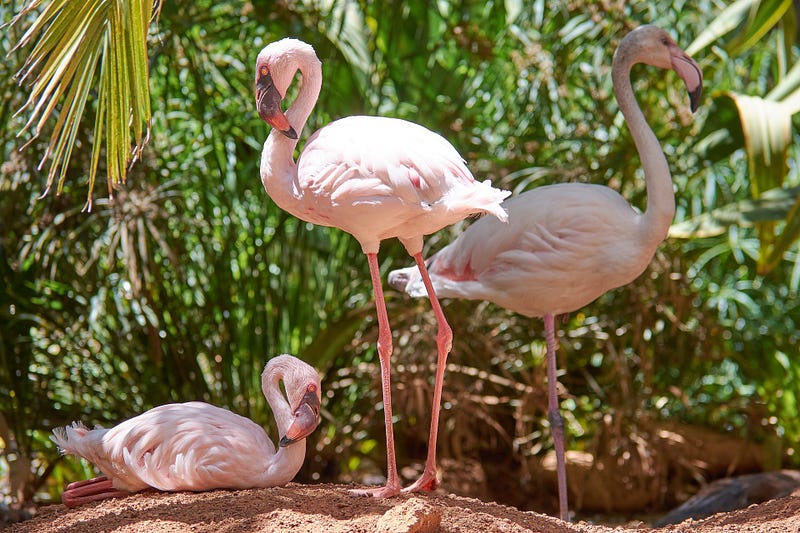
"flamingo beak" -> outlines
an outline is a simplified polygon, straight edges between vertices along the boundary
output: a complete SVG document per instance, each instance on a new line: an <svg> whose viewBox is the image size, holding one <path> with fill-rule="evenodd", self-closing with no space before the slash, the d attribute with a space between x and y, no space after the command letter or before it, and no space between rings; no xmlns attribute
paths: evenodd
<svg viewBox="0 0 800 533"><path fill-rule="evenodd" d="M690 99L690 105L692 112L697 111L702 94L702 85L703 77L699 66L690 56L675 46L672 55L672 60L671 64L673 69L683 80L689 93Z"/></svg>
<svg viewBox="0 0 800 533"><path fill-rule="evenodd" d="M297 134L282 111L280 106L282 98L275 86L271 74L266 66L260 66L256 81L256 100L259 116L270 125L291 139L298 139Z"/></svg>
<svg viewBox="0 0 800 533"><path fill-rule="evenodd" d="M320 421L320 402L317 392L317 386L311 383L308 387L306 392L295 411L293 421L287 430L285 435L280 441L280 446L284 447L303 439L312 433L316 428Z"/></svg>

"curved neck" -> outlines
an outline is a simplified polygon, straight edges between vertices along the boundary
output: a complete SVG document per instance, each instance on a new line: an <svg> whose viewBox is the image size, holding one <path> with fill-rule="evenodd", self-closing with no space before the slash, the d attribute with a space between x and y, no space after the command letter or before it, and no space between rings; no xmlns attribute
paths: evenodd
<svg viewBox="0 0 800 533"><path fill-rule="evenodd" d="M293 156L298 140L289 138L277 130L273 129L266 140L262 154L261 169L262 182L268 194L278 206L286 210L290 199L299 198L302 194L297 182L297 168ZM301 57L297 67L301 74L300 87L297 97L285 113L290 124L298 134L302 136L302 131L318 98L322 81L321 63L314 55L310 57Z"/></svg>
<svg viewBox="0 0 800 533"><path fill-rule="evenodd" d="M635 143L645 175L647 196L647 204L643 219L646 237L659 244L666 236L675 212L675 203L672 179L667 162L659 142L646 120L636 101L630 79L631 66L641 61L632 56L632 50L623 46L618 49L613 58L612 71L612 78L615 96Z"/></svg>
<svg viewBox="0 0 800 533"><path fill-rule="evenodd" d="M302 466L305 456L307 440L303 439L286 447L278 446L276 452L272 457L266 458L264 472L265 485L282 485L292 480ZM280 382L290 370L283 365L275 364L265 371L262 377L262 390L274 414L278 430L278 441L284 435L291 424L293 419L292 409L281 389Z"/></svg>

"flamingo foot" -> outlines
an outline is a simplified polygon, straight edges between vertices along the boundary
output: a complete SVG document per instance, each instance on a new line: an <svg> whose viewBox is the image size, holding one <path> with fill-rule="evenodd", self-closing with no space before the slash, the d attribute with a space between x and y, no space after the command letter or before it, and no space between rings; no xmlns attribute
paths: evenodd
<svg viewBox="0 0 800 533"><path fill-rule="evenodd" d="M92 478L92 479L70 483L66 488L62 495L62 503L66 506L70 508L76 507L84 504L109 498L130 496L131 492L119 490L113 487L111 480L103 476Z"/></svg>
<svg viewBox="0 0 800 533"><path fill-rule="evenodd" d="M435 469L431 470L426 469L420 478L411 485L401 490L402 493L410 493L423 491L426 492L431 492L437 489L439 485L439 481L437 477Z"/></svg>
<svg viewBox="0 0 800 533"><path fill-rule="evenodd" d="M380 498L388 498L396 496L402 492L399 486L395 486L385 485L387 486L361 489L349 489L349 494L356 496Z"/></svg>

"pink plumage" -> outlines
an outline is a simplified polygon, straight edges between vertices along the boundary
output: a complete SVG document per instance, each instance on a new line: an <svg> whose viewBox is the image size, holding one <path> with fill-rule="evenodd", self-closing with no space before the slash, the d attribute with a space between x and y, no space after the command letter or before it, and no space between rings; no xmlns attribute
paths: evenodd
<svg viewBox="0 0 800 533"><path fill-rule="evenodd" d="M504 224L488 217L478 220L452 242L428 259L428 270L439 298L484 299L529 317L541 317L549 313L557 315L575 311L608 291L631 282L645 270L660 240L649 240L636 235L643 229L639 214L617 193L607 187L589 184L569 183L539 187L505 201L503 205L509 213L509 222ZM415 266L390 272L389 283L414 297L426 296L426 290Z"/></svg>
<svg viewBox="0 0 800 533"><path fill-rule="evenodd" d="M298 138L317 100L322 82L321 65L312 47L296 39L285 39L267 45L257 57L255 84L258 114L274 128L264 144L261 163L261 179L268 194L278 206L301 219L316 224L341 228L354 236L367 256L375 297L379 328L378 350L380 358L386 432L388 469L386 486L377 489L355 490L356 494L384 497L397 495L401 490L395 462L391 409L390 363L392 341L383 294L377 255L382 240L397 236L426 276L422 255L423 237L472 214L487 213L506 221L506 214L499 204L510 193L492 188L490 182L477 182L454 147L441 136L419 125L399 119L364 116L342 118L320 129L310 137L296 164L293 157ZM432 490L437 485L435 455L444 366L452 341L452 334L432 289L428 292L439 327L437 367L426 468L421 477L403 491ZM284 114L281 103L298 69L301 73L300 92Z"/></svg>
<svg viewBox="0 0 800 533"><path fill-rule="evenodd" d="M278 451L262 427L250 420L225 409L201 402L178 403L159 406L109 429L89 429L79 422L53 431L52 439L64 453L83 457L96 466L105 476L69 485L61 498L66 505L72 506L113 496L120 496L150 488L165 491L203 491L221 488L238 489L283 485L293 478L302 465L305 454L305 437L313 431L319 422L320 382L318 373L307 364L289 355L282 355L268 361L262 376L263 391L273 411L282 440ZM280 389L279 381L284 382L288 399L284 397Z"/></svg>
<svg viewBox="0 0 800 533"><path fill-rule="evenodd" d="M439 135L419 125L399 119L367 116L352 116L333 122L317 131L307 142L297 164L299 188L304 194L289 207L298 217L320 225L336 226L353 235L362 245L365 251L378 251L379 242L395 236L404 242L411 242L461 220L467 216L480 212L491 213L504 222L508 217L499 204L509 193L492 188L489 182L475 181L462 158L451 144Z"/></svg>
<svg viewBox="0 0 800 533"><path fill-rule="evenodd" d="M479 219L454 241L429 258L428 272L436 293L441 297L487 300L529 317L544 317L547 348L549 415L557 459L560 517L566 520L568 516L563 424L557 401L554 315L573 312L591 302L607 291L631 282L645 270L657 247L666 236L675 210L673 187L667 162L659 143L636 103L630 81L630 71L633 64L640 62L676 71L687 86L693 111L701 95L702 74L696 62L683 52L665 31L653 26L644 26L629 33L621 42L614 56L612 71L615 95L638 149L644 170L648 195L648 206L644 213L637 212L615 191L605 186L571 183L538 187L503 203L509 214L509 223L501 224L490 218ZM389 283L415 297L425 296L427 282L416 266L389 273Z"/></svg>

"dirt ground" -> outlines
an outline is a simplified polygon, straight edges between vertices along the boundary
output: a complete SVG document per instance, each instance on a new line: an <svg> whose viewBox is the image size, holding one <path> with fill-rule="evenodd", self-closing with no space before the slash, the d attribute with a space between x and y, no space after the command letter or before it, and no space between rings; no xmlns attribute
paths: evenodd
<svg viewBox="0 0 800 533"><path fill-rule="evenodd" d="M566 523L556 518L475 499L440 493L407 495L385 500L349 496L346 485L303 485L292 483L284 487L235 491L222 490L203 493L140 493L126 498L108 500L73 509L58 505L43 507L34 519L9 526L7 533L56 532L117 532L121 533L210 532L238 533L243 532L390 532L394 533L435 531L450 532L537 532L546 533L569 532L598 533L654 530L643 522L611 527L584 522ZM800 489L789 496L729 513L722 513L701 521L689 521L655 530L663 532L800 532Z"/></svg>

